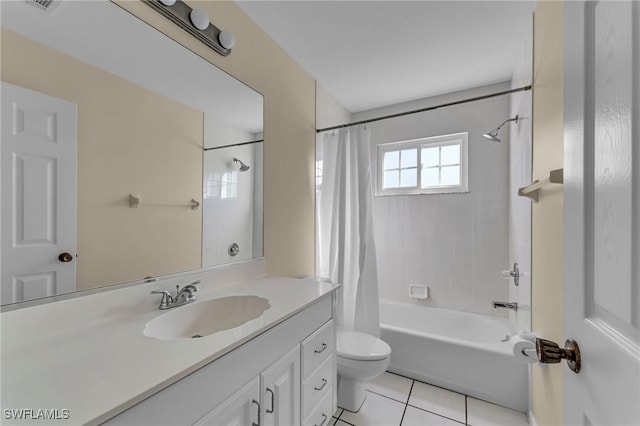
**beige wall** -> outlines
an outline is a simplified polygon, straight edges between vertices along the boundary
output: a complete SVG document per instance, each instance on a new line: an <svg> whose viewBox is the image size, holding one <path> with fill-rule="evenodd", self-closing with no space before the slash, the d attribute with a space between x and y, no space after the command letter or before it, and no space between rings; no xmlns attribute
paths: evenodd
<svg viewBox="0 0 640 426"><path fill-rule="evenodd" d="M144 202L179 203L185 204L192 198L201 201L203 113L195 110L7 30L3 29L1 77L3 81L76 103L78 107L77 257L77 285L79 289L199 268L201 263L201 213L184 206L145 206ZM132 210L128 204L128 193L139 193L142 198L143 206Z"/></svg>
<svg viewBox="0 0 640 426"><path fill-rule="evenodd" d="M315 81L278 45L232 1L187 1L191 6L205 10L215 25L222 29L233 32L237 43L228 57L222 57L196 40L141 2L136 1L116 0L118 4L156 27L214 64L259 92L264 96L265 115L264 124L264 208L265 256L268 273L295 276L313 275L314 271L314 170L315 133Z"/></svg>
<svg viewBox="0 0 640 426"><path fill-rule="evenodd" d="M563 9L561 1L538 2L534 17L533 123L533 179L541 179L547 176L550 170L563 167ZM560 343L564 342L563 329L563 199L562 186L546 187L540 194L539 203L533 203L532 214L532 330L540 333L542 337ZM539 425L561 425L563 421L563 364L543 366L537 365L532 366L532 411Z"/></svg>

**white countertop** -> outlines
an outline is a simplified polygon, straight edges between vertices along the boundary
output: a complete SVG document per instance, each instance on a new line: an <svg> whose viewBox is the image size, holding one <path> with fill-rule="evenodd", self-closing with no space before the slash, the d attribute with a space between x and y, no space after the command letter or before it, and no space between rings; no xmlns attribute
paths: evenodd
<svg viewBox="0 0 640 426"><path fill-rule="evenodd" d="M1 424L99 424L228 352L300 311L333 291L338 286L328 282L316 282L314 278L300 279L277 277L255 278L220 287L197 275L179 281L184 286L191 278L202 280L196 303L229 295L255 295L268 299L271 306L262 316L234 329L223 331L201 338L164 341L144 336L143 331L147 322L171 310L158 310L159 296L148 294L153 289L173 289L175 282L158 282L7 312L0 314L1 340ZM5 409L47 409L68 410L69 420L42 421L6 420ZM188 305L173 309L189 309Z"/></svg>

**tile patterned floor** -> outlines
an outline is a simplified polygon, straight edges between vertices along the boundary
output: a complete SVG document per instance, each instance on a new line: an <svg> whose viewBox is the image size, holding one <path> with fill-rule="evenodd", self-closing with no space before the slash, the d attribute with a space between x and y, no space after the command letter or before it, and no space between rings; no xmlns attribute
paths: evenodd
<svg viewBox="0 0 640 426"><path fill-rule="evenodd" d="M528 426L526 414L431 385L387 372L367 384L367 398L357 414L339 408L335 414L331 425L340 426L457 426L463 425L480 426Z"/></svg>

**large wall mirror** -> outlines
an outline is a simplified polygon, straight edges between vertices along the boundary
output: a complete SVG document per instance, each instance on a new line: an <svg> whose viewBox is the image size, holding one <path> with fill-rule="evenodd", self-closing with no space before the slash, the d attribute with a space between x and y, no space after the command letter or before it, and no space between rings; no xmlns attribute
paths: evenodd
<svg viewBox="0 0 640 426"><path fill-rule="evenodd" d="M108 0L58 2L52 10L44 11L23 1L1 2L2 155L0 169L1 201L1 305L155 277L262 256L262 163L263 99L261 95Z"/></svg>

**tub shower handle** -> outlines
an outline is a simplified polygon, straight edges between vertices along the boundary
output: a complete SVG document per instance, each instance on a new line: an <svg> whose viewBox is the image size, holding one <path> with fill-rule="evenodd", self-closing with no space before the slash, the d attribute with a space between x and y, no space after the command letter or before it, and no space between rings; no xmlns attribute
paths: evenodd
<svg viewBox="0 0 640 426"><path fill-rule="evenodd" d="M323 382L321 386L319 387L314 387L314 390L319 391L323 389L327 384L328 382L327 380L323 378L322 381Z"/></svg>
<svg viewBox="0 0 640 426"><path fill-rule="evenodd" d="M580 349L576 341L572 339L568 339L566 340L564 349L560 348L558 344L552 341L539 338L536 338L536 350L538 361L541 363L560 363L562 359L566 359L568 367L575 373L579 373L581 366L581 358Z"/></svg>
<svg viewBox="0 0 640 426"><path fill-rule="evenodd" d="M317 354L324 352L327 348L327 344L326 343L322 343L322 349L318 350L317 349L313 351Z"/></svg>

